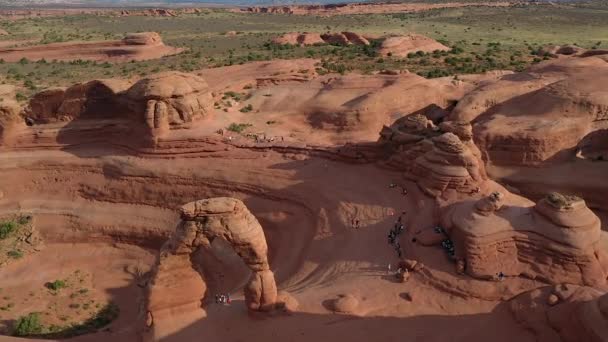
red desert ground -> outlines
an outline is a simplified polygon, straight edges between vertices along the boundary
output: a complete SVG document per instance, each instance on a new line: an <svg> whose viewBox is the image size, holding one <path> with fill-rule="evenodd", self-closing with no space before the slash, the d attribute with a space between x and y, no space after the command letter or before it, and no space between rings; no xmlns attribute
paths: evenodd
<svg viewBox="0 0 608 342"><path fill-rule="evenodd" d="M128 77L87 79L64 86L40 88L24 99L15 95L24 89L9 78L0 87L0 329L0 341L198 341L223 342L250 341L522 341L608 342L608 50L565 45L544 47L542 60L518 70L501 69L431 78L405 70L325 72L318 58L275 59L191 70L160 70ZM210 9L141 10L68 10L56 15L82 20L89 18L119 18L142 25L138 33L121 32L122 39L42 43L27 35L10 37L22 19L29 24L47 19L56 9L26 9L45 14L33 19L17 7L0 22L12 42L17 38L30 42L0 48L3 63L34 66L52 62L68 69L73 61L107 62L113 68L181 57L189 49L169 34L146 32L148 23L178 23ZM428 54L449 55L454 46L416 32L366 34L340 27L322 32L300 30L277 33L269 44L292 49L345 46L392 59ZM213 15L291 18L300 16L400 13L435 13L441 4L354 4L348 5L233 8ZM506 13L523 3L448 4L443 7L465 11L493 6Z"/></svg>

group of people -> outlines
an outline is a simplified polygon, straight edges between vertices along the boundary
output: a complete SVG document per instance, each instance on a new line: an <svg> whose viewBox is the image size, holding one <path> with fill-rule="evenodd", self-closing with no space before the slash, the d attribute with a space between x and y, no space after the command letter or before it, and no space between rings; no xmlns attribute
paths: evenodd
<svg viewBox="0 0 608 342"><path fill-rule="evenodd" d="M228 305L231 304L230 294L216 294L215 296L215 300L216 304Z"/></svg>
<svg viewBox="0 0 608 342"><path fill-rule="evenodd" d="M401 258L402 254L402 250L400 244L398 240L398 236L405 230L405 226L402 222L402 218L405 213L404 211L399 217L393 228L389 231L388 237L388 241L389 245L392 245L397 253L399 258Z"/></svg>
<svg viewBox="0 0 608 342"><path fill-rule="evenodd" d="M441 226L436 226L434 229L435 233L444 235L445 239L441 242L442 247L446 252L451 259L455 259L455 251L453 242L445 231Z"/></svg>
<svg viewBox="0 0 608 342"><path fill-rule="evenodd" d="M441 243L442 246L448 255L449 257L453 259L455 256L454 244L453 243L451 239L447 238L448 239L444 239Z"/></svg>

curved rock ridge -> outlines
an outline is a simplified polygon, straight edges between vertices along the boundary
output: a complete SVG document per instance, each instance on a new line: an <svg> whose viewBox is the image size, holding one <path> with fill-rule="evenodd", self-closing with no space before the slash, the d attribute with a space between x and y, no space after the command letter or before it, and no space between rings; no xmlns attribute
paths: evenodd
<svg viewBox="0 0 608 342"><path fill-rule="evenodd" d="M497 279L501 274L505 276L522 276L554 283L565 283L593 286L606 286L608 271L606 252L600 247L601 231L600 220L586 205L582 199L554 193L541 200L535 205L527 200L512 194L495 192L477 201L468 201L459 203L446 210L441 220L455 246L455 259L465 265L464 269L466 273L476 278L487 279Z"/></svg>
<svg viewBox="0 0 608 342"><path fill-rule="evenodd" d="M522 73L507 75L494 82L485 82L461 100L448 118L454 121L468 121L474 124L475 142L483 152L484 160L497 165L537 165L544 162L566 160L573 158L579 142L587 135L599 129L606 129L608 120L608 92L604 82L608 77L608 63L596 57L586 58L567 58L541 63Z"/></svg>
<svg viewBox="0 0 608 342"><path fill-rule="evenodd" d="M155 59L170 55L174 55L183 51L185 49L168 46L164 44L159 34L154 32L144 32L142 33L131 33L126 35L123 39L117 40L85 41L74 41L44 44L0 48L0 57L8 62L16 62L24 58L33 61L49 60L66 61L86 60L104 62L112 62L123 63L138 60L136 61Z"/></svg>
<svg viewBox="0 0 608 342"><path fill-rule="evenodd" d="M574 342L580 341L599 342L605 342L608 335L608 295L594 288L567 284L560 284L550 287L545 287L521 294L510 301L510 310L517 321L535 334L538 341L543 342L555 341Z"/></svg>
<svg viewBox="0 0 608 342"><path fill-rule="evenodd" d="M204 272L193 260L192 256L200 250L210 250L212 241L218 238L228 242L253 273L245 289L246 306L253 311L268 311L274 309L277 299L277 290L273 272L270 269L267 256L268 249L263 229L241 200L227 197L218 197L187 203L181 209L182 221L170 238L161 249L149 288L148 311L156 323L160 323L159 319L172 321L171 313L178 308L181 313L199 311L201 300L208 296Z"/></svg>

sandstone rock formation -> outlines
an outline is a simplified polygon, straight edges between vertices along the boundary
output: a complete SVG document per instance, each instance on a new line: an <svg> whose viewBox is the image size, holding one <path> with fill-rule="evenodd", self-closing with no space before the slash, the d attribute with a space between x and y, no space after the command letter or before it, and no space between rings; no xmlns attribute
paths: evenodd
<svg viewBox="0 0 608 342"><path fill-rule="evenodd" d="M395 36L386 38L383 42L378 52L383 55L388 55L400 57L404 57L411 53L415 53L419 51L426 52L432 52L437 50L442 51L448 51L450 48L428 37L417 34L410 34L402 36Z"/></svg>
<svg viewBox="0 0 608 342"><path fill-rule="evenodd" d="M455 258L464 262L466 273L476 278L495 279L501 274L505 276L523 276L556 284L561 282L592 286L605 286L608 274L608 260L605 249L600 248L601 231L599 218L588 208L582 199L553 193L534 205L527 200L512 194L492 193L487 197L477 201L466 201L449 208L442 217L442 226L446 228L455 248Z"/></svg>
<svg viewBox="0 0 608 342"><path fill-rule="evenodd" d="M272 39L273 43L282 45L286 44L304 46L320 44L349 45L349 44L362 45L369 45L370 43L366 38L359 34L352 32L330 33L326 33L324 34L304 32L300 33L296 32L291 32Z"/></svg>
<svg viewBox="0 0 608 342"><path fill-rule="evenodd" d="M526 195L537 198L550 191L556 190L580 194L591 207L604 210L608 209L608 202L604 196L598 196L608 185L605 181L602 163L589 163L578 160L601 161L605 159L607 145L604 132L608 127L608 95L605 84L608 79L608 63L595 56L585 57L575 56L546 61L533 66L524 72L501 76L498 80L481 82L477 88L462 98L448 116L447 120L472 123L475 144L479 147L482 158L495 178L524 191ZM510 169L508 174L502 171ZM570 177L573 173L579 177Z"/></svg>
<svg viewBox="0 0 608 342"><path fill-rule="evenodd" d="M283 45L288 44L293 45L306 46L318 44L325 44L325 41L321 38L320 34L316 33L302 32L304 33L291 32L293 33L287 33L279 37L277 37L272 40L274 44L279 44Z"/></svg>
<svg viewBox="0 0 608 342"><path fill-rule="evenodd" d="M585 341L594 342L605 342L608 337L608 295L594 288L567 284L561 284L550 287L545 287L521 294L509 302L512 314L517 321L535 334L538 342L562 341L567 342Z"/></svg>
<svg viewBox="0 0 608 342"><path fill-rule="evenodd" d="M23 58L33 61L45 60L50 61L54 60L61 61L84 60L98 61L127 62L135 60L146 60L160 58L164 56L176 54L184 50L183 48L175 48L170 46L164 45L159 34L154 32L144 32L142 33L133 33L127 34L122 40L114 40L79 42L65 42L46 44L0 48L0 57L8 62L16 62Z"/></svg>
<svg viewBox="0 0 608 342"><path fill-rule="evenodd" d="M166 72L153 75L139 81L126 91L125 95L127 104L131 111L139 117L143 118L146 125L154 136L164 133L172 126L178 126L190 123L207 115L213 103L211 93L205 80L195 75L178 72Z"/></svg>
<svg viewBox="0 0 608 342"><path fill-rule="evenodd" d="M34 95L30 100L28 105L25 110L25 114L37 123L47 123L59 121L68 121L79 118L104 118L115 117L125 114L123 109L121 113L120 94L132 85L128 81L116 79L102 79L76 84L66 89L62 88L54 88L43 91Z"/></svg>
<svg viewBox="0 0 608 342"><path fill-rule="evenodd" d="M25 111L26 116L30 118L36 123L47 123L59 121L69 121L80 118L85 119L114 119L129 120L135 123L134 127L145 127L147 134L154 138L166 133L170 128L182 127L206 115L212 106L212 97L208 86L204 79L195 75L176 72L167 72L150 76L142 79L133 85L129 81L119 80L98 80L77 84L66 89L60 88L46 90L34 95Z"/></svg>
<svg viewBox="0 0 608 342"><path fill-rule="evenodd" d="M199 265L193 264L191 256L201 249L210 249L214 239L223 239L229 243L253 273L245 289L246 306L253 311L268 311L273 309L277 300L277 290L273 273L270 269L267 256L267 245L263 230L257 220L240 200L222 197L202 200L185 204L181 210L182 221L171 237L162 248L149 289L148 310L155 321L160 317L166 319L175 308L194 310L199 309L201 300L208 295L204 272Z"/></svg>
<svg viewBox="0 0 608 342"><path fill-rule="evenodd" d="M345 31L346 32L342 32L342 33L348 40L351 44L358 45L370 45L370 43L368 39L358 33Z"/></svg>
<svg viewBox="0 0 608 342"><path fill-rule="evenodd" d="M406 178L414 180L421 189L430 196L439 196L447 192L453 192L470 193L477 190L480 186L487 178L483 164L479 158L462 142L458 136L452 133L445 133L431 139L433 147L414 161L411 169L405 173Z"/></svg>
<svg viewBox="0 0 608 342"><path fill-rule="evenodd" d="M474 129L475 141L482 151L485 160L500 165L521 165L540 164L546 161L568 160L574 157L576 148L583 137L596 130L606 128L606 119L608 111L608 93L603 85L608 76L608 63L595 57L562 59L541 64L524 73L503 76L499 81L484 84L463 98L449 116L450 120L475 121Z"/></svg>

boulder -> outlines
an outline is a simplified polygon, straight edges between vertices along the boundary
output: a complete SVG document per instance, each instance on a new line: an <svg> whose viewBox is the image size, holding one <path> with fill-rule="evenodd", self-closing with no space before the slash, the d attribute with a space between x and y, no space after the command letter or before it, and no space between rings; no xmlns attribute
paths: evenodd
<svg viewBox="0 0 608 342"><path fill-rule="evenodd" d="M335 312L352 314L356 312L358 308L359 304L359 300L351 294L344 294L346 295L341 295L336 299L333 302L332 308Z"/></svg>

